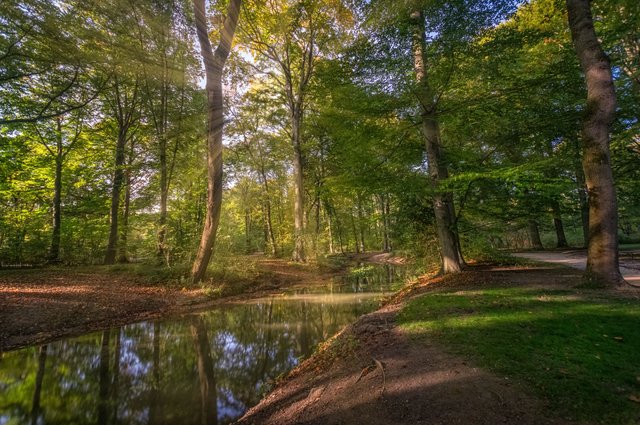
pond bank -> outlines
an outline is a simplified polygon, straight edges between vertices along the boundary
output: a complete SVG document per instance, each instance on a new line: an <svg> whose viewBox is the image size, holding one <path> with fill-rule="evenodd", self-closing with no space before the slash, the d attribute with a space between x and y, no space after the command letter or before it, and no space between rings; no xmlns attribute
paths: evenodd
<svg viewBox="0 0 640 425"><path fill-rule="evenodd" d="M225 302L254 299L278 293L296 287L306 287L325 282L340 273L343 268L322 268L315 265L304 265L292 264L284 260L250 256L237 258L237 262L253 269L249 278L223 284L222 289L216 287L182 286L178 281L150 283L148 276L137 275L128 271L127 267L117 271L102 266L75 268L52 268L0 271L0 352L18 349L32 345L43 344L65 337L74 336L145 320L152 320L206 309Z"/></svg>
<svg viewBox="0 0 640 425"><path fill-rule="evenodd" d="M462 292L497 286L512 286L555 289L571 287L580 282L578 272L569 269L476 267L470 271L451 277L418 281L406 289L380 310L366 315L347 327L288 375L256 406L248 411L238 424L347 424L351 423L384 424L486 424L507 423L530 424L566 424L566 420L551 417L548 402L537 398L527 387L504 376L498 376L480 368L466 357L455 354L433 338L413 339L397 324L398 314L407 303L419 295L444 291Z"/></svg>

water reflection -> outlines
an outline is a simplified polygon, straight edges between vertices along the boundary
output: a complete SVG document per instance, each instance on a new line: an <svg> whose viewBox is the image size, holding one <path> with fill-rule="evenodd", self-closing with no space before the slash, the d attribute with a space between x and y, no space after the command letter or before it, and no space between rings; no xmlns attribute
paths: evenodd
<svg viewBox="0 0 640 425"><path fill-rule="evenodd" d="M250 303L226 306L201 314L157 322L145 322L17 351L0 354L0 425L27 424L181 424L205 425L230 423L258 401L274 379L297 365L300 358L310 355L317 344L325 340L346 324L374 308L381 293L388 293L390 284L399 279L399 271L390 267L362 268L323 287L303 288L285 296L258 300Z"/></svg>

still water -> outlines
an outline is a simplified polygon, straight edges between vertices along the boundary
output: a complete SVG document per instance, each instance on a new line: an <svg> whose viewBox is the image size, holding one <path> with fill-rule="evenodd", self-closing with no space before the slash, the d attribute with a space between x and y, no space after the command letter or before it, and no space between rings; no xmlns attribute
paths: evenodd
<svg viewBox="0 0 640 425"><path fill-rule="evenodd" d="M292 369L304 358L309 356L318 344L333 335L343 326L375 308L381 296L388 294L392 285L402 280L404 271L388 265L360 267L322 286L301 289L285 295L240 304L219 306L207 312L152 322L143 322L34 347L0 354L0 425L29 424L154 424L209 425L230 423L259 401L274 379Z"/></svg>

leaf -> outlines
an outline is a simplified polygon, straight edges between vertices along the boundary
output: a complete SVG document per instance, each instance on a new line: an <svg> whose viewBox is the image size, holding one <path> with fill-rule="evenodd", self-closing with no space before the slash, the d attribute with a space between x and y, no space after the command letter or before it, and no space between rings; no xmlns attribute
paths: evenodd
<svg viewBox="0 0 640 425"><path fill-rule="evenodd" d="M628 398L629 400L634 402L636 403L640 403L640 395L636 394L632 394L628 396Z"/></svg>

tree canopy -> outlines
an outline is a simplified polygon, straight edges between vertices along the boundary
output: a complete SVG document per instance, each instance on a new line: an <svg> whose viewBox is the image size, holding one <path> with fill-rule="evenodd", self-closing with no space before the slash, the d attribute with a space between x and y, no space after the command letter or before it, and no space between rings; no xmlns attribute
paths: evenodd
<svg viewBox="0 0 640 425"><path fill-rule="evenodd" d="M600 146L610 150L610 167L618 208L610 234L627 243L640 239L640 205L636 190L640 165L639 105L640 97L640 10L637 1L494 0L490 1L382 0L212 0L204 3L199 17L190 1L75 1L11 0L0 6L0 264L151 262L167 265L203 263L197 274L201 279L209 259L197 245L204 227L214 225L215 253L263 253L301 261L338 253L378 250L401 251L453 271L504 248L584 246L599 243L594 218L598 190L587 158L593 153L588 121L593 108L593 87L573 12L590 13L595 40L609 69L616 103ZM201 57L202 41L208 41L213 59ZM223 151L214 174L206 163ZM219 71L219 88L213 89L210 70ZM212 114L212 93L222 93ZM218 210L211 210L211 197L217 197Z"/></svg>

